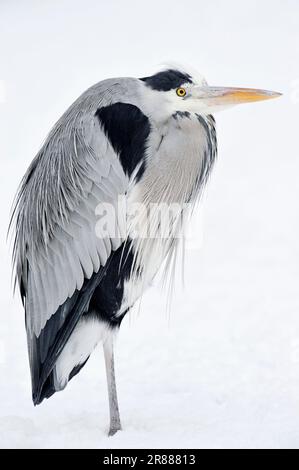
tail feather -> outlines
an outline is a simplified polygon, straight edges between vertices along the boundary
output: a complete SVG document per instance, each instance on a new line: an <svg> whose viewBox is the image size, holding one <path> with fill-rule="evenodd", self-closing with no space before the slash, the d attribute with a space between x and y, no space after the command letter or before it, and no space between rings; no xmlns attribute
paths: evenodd
<svg viewBox="0 0 299 470"><path fill-rule="evenodd" d="M94 273L90 279L85 279L84 283L80 291L76 290L72 297L68 299L61 305L53 316L48 321L38 337L32 335L27 331L29 358L31 371L32 387L32 398L35 405L40 404L44 398L48 398L57 391L57 384L53 371L58 359L82 316L88 312L90 300L96 288L102 279L110 262L110 258L104 267L99 269L98 273ZM77 374L83 366L83 361L79 364L77 363L74 371L71 369L69 373L70 378ZM85 356L84 363L89 358Z"/></svg>

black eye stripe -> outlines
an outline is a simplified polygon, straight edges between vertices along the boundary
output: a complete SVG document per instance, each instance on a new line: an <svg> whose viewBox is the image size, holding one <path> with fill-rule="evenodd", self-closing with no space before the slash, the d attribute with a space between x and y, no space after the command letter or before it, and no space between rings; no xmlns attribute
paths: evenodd
<svg viewBox="0 0 299 470"><path fill-rule="evenodd" d="M145 82L147 86L155 90L160 91L168 91L172 89L174 90L180 86L185 83L193 83L190 75L184 73L177 70L167 70L158 73L150 77L141 78L141 80Z"/></svg>

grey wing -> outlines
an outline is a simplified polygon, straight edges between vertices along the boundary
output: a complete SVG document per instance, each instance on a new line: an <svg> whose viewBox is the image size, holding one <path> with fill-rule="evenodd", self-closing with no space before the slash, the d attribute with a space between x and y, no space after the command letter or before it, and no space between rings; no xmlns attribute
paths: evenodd
<svg viewBox="0 0 299 470"><path fill-rule="evenodd" d="M125 196L127 180L120 166L119 161L109 144L104 155L100 158L106 159L106 171L101 173L95 165L89 175L88 187L85 181L84 194L68 214L66 220L62 220L54 225L51 236L45 247L40 246L39 250L32 250L27 253L28 271L26 306L27 334L39 336L46 323L64 301L72 296L75 291L82 288L84 279L90 279L93 273L98 272L100 267L105 265L112 251L119 247L122 239L121 232L122 227L113 227L109 223L104 234L96 232L97 222L96 208L100 203L109 204L117 210L118 197Z"/></svg>
<svg viewBox="0 0 299 470"><path fill-rule="evenodd" d="M15 258L17 274L25 304L25 313L32 381L33 399L35 404L54 393L53 384L49 383L51 371L58 356L73 330L79 318L86 310L92 294L104 274L113 253L121 244L125 237L125 227L120 225L120 220L125 221L125 217L119 217L115 226L108 224L104 237L96 231L96 208L101 201L116 208L119 197L126 194L129 180L124 172L118 157L98 122L95 116L86 120L80 119L80 125L73 123L70 131L67 125L62 128L56 127L25 177L16 206L16 225Z"/></svg>

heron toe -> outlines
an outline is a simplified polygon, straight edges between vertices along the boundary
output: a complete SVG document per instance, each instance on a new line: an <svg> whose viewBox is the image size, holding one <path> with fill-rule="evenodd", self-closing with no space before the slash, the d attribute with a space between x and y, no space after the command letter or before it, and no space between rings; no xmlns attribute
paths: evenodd
<svg viewBox="0 0 299 470"><path fill-rule="evenodd" d="M110 437L116 434L117 432L122 430L120 423L119 425L115 426L115 425L110 427L108 434L109 438Z"/></svg>

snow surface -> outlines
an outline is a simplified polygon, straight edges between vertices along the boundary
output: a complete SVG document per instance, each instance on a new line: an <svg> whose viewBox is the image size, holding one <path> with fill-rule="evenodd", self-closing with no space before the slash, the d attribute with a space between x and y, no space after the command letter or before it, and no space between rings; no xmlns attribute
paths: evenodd
<svg viewBox="0 0 299 470"><path fill-rule="evenodd" d="M190 0L184 3L171 1L136 2L59 1L0 2L0 81L1 228L0 407L0 446L12 448L76 448L133 448L137 447L210 448L299 447L299 231L298 208L299 195L298 126L299 102L299 6L296 0L247 2ZM218 115L219 159L205 196L200 219L204 222L202 242L187 251L184 290L178 280L170 314L167 313L165 292L158 280L144 298L141 307L124 320L117 344L117 375L123 430L112 438L107 438L108 408L103 358L100 347L82 371L63 391L34 409L30 395L30 382L22 308L18 297L12 298L10 283L10 259L5 239L10 207L18 182L51 126L71 102L88 86L103 78L122 75L143 76L165 59L187 62L205 74L211 84L266 88L284 92L282 99L232 109Z"/></svg>

